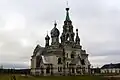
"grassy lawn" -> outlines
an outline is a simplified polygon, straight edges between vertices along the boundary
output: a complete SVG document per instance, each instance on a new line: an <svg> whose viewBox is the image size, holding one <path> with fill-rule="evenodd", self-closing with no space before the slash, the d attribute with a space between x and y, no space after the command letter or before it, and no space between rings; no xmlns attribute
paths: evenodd
<svg viewBox="0 0 120 80"><path fill-rule="evenodd" d="M25 77L26 76L15 75L17 80L106 80L102 78L104 77L96 76L43 76L35 77L31 76ZM11 80L11 75L6 75L8 74L4 75L0 75L0 80Z"/></svg>

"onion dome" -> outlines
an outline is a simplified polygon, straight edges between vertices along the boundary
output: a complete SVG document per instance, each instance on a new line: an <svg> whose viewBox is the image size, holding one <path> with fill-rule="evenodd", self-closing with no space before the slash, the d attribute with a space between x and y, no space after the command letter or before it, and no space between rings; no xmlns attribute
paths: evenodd
<svg viewBox="0 0 120 80"><path fill-rule="evenodd" d="M60 31L56 28L57 24L55 21L54 27L51 31L51 37L59 37L60 32L58 32Z"/></svg>
<svg viewBox="0 0 120 80"><path fill-rule="evenodd" d="M45 40L50 40L50 38L47 33L47 37L46 35Z"/></svg>
<svg viewBox="0 0 120 80"><path fill-rule="evenodd" d="M79 44L80 43L80 39L78 35L78 29L76 29L76 40L75 38L76 42L77 43Z"/></svg>

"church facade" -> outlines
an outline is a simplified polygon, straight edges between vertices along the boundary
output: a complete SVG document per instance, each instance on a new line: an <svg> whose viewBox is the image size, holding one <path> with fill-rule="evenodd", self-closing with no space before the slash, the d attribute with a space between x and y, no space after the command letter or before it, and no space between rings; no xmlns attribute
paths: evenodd
<svg viewBox="0 0 120 80"><path fill-rule="evenodd" d="M31 58L31 74L34 75L66 75L79 75L86 74L90 73L90 63L88 59L88 53L87 55L86 50L83 50L81 45L80 44L80 39L78 33L78 29L76 29L76 33L74 33L73 28L72 21L70 20L69 13L69 8L66 8L66 18L64 22L63 29L63 31L60 37L60 33L58 29L57 28L57 24L55 21L54 27L51 31L51 39L47 33L47 36L45 38L46 44L45 42L45 47L42 47L38 44L34 50L33 54ZM51 45L50 42L50 38L51 40ZM59 41L60 40L62 41Z"/></svg>

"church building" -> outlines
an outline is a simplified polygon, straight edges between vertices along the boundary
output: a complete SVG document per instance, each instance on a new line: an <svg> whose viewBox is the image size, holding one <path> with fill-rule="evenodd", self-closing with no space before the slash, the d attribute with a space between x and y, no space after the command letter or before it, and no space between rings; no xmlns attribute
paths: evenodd
<svg viewBox="0 0 120 80"><path fill-rule="evenodd" d="M45 38L46 44L45 42L45 47L42 47L38 44L34 50L33 54L31 58L31 75L41 75L45 76L50 75L78 75L89 74L90 72L90 63L88 59L88 53L87 55L86 50L83 50L81 45L80 42L80 38L78 34L78 30L77 28L75 33L73 30L74 26L73 28L72 22L69 16L69 8L66 8L66 16L63 27L63 30L60 36L60 32L57 28L57 24L55 21L53 29L51 31L51 36L49 37L48 33ZM50 44L50 40L51 38L51 42Z"/></svg>

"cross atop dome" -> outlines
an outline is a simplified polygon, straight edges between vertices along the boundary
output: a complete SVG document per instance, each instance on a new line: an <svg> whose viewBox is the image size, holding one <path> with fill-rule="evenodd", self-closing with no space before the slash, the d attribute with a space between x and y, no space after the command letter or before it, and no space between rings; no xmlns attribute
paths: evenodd
<svg viewBox="0 0 120 80"><path fill-rule="evenodd" d="M54 26L55 28L57 25L57 24L55 19Z"/></svg>
<svg viewBox="0 0 120 80"><path fill-rule="evenodd" d="M71 21L69 15L69 11L68 2L67 0L67 4L66 13L66 21Z"/></svg>

